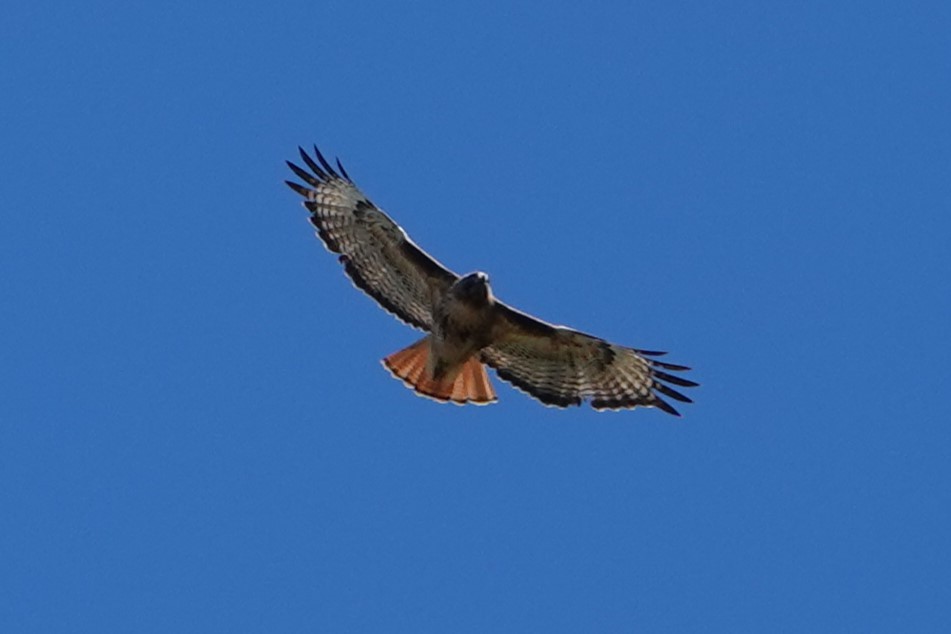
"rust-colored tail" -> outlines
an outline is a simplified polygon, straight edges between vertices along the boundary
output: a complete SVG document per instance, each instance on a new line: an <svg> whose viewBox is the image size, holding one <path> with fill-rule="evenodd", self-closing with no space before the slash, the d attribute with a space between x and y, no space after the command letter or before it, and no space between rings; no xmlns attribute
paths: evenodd
<svg viewBox="0 0 951 634"><path fill-rule="evenodd" d="M467 360L453 377L451 373L444 381L437 381L432 378L428 363L430 351L430 337L427 336L406 348L386 357L383 361L384 365L395 377L400 379L419 394L443 402L450 401L457 404L471 403L481 405L496 401L497 397L487 375L485 368L476 356Z"/></svg>

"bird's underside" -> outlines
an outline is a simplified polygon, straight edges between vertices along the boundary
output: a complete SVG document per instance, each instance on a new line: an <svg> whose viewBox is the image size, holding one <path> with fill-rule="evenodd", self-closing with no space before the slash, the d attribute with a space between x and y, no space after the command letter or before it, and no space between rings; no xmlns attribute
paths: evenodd
<svg viewBox="0 0 951 634"><path fill-rule="evenodd" d="M675 374L690 368L657 360L663 353L623 347L566 327L555 326L510 307L494 298L487 275L478 272L460 277L420 249L397 224L359 190L338 161L334 168L315 147L313 159L302 148L299 153L307 169L288 161L288 166L304 184L286 181L303 199L312 223L325 246L338 256L353 284L376 300L382 307L406 323L429 333L417 342L383 359L386 368L419 395L443 402L485 404L498 400L484 366L494 367L498 376L545 404L558 407L579 405L587 399L596 410L653 407L680 416L665 398L688 403L692 401L671 386L692 387L698 384Z"/></svg>

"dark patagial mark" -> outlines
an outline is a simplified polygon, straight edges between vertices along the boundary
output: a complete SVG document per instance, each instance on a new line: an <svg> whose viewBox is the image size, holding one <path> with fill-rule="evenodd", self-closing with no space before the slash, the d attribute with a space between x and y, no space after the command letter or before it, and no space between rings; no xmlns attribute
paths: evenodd
<svg viewBox="0 0 951 634"><path fill-rule="evenodd" d="M616 357L616 352L612 349L611 344L606 341L601 341L598 345L600 355L596 358L597 368L598 372L604 372L607 368L607 367L613 363Z"/></svg>

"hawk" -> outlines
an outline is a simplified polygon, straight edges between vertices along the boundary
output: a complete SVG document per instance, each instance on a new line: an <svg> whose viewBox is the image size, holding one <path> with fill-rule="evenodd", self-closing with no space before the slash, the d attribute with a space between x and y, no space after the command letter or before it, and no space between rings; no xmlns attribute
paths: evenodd
<svg viewBox="0 0 951 634"><path fill-rule="evenodd" d="M699 384L671 373L690 369L655 359L665 353L624 347L566 327L552 325L509 306L494 298L487 274L477 271L461 277L416 246L403 229L361 192L337 158L335 169L314 146L314 159L299 147L300 156L307 170L289 161L287 165L304 184L286 180L287 185L304 198L303 205L310 213L310 222L328 250L336 254L353 283L400 320L429 334L411 345L383 359L384 367L418 394L442 402L487 404L498 400L484 366L493 367L499 377L549 406L566 407L588 401L596 410L654 406L672 415L681 415L663 397L686 403L693 401L670 386L691 387Z"/></svg>

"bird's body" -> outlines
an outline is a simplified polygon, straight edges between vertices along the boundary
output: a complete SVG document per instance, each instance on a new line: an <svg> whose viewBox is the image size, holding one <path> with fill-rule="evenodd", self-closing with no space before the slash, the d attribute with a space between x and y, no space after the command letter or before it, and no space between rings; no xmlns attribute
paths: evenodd
<svg viewBox="0 0 951 634"><path fill-rule="evenodd" d="M491 343L495 311L495 301L491 294L486 276L481 273L474 273L461 279L451 287L445 297L434 306L434 321L431 333L431 353L433 357L434 378L439 379L444 374L451 375L461 364Z"/></svg>
<svg viewBox="0 0 951 634"><path fill-rule="evenodd" d="M457 280L433 306L433 323L430 335L406 349L384 359L384 364L393 374L424 395L440 400L486 404L497 399L478 357L480 351L491 343L496 312L495 301L489 288L487 277L482 273L474 273ZM419 368L424 368L424 373L415 372Z"/></svg>
<svg viewBox="0 0 951 634"><path fill-rule="evenodd" d="M657 407L671 414L678 414L660 395L687 403L691 400L664 383L690 388L697 383L669 373L689 369L650 358L664 354L620 346L565 327L554 326L510 307L494 298L487 275L479 271L459 277L420 249L391 218L366 198L337 161L338 173L315 148L316 162L301 149L300 154L310 172L288 162L291 168L310 188L287 180L289 186L303 196L317 232L329 250L336 253L354 284L403 321L430 333L410 346L383 359L385 367L419 394L445 402L485 404L498 400L486 374L485 364L494 368L499 376L546 404L562 407L579 404L587 398L596 409L619 409L640 406Z"/></svg>

